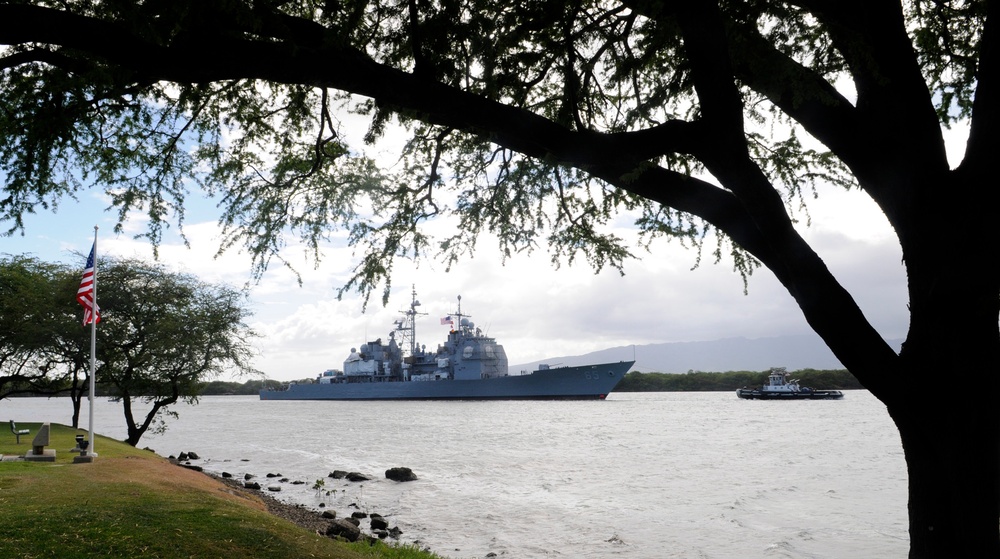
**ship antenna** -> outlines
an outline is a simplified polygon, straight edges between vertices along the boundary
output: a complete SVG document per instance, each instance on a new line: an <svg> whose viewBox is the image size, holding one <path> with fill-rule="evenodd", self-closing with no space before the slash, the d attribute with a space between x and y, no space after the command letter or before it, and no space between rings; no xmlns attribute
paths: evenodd
<svg viewBox="0 0 1000 559"><path fill-rule="evenodd" d="M426 313L419 313L416 308L422 304L417 300L415 286L412 287L412 298L410 308L405 311L399 311L404 315L403 319L396 321L397 329L403 338L401 344L404 348L408 346L409 350L411 356L415 355L416 345L416 331L415 324L417 315Z"/></svg>
<svg viewBox="0 0 1000 559"><path fill-rule="evenodd" d="M419 301L416 298L415 283L412 286L412 295L411 306L409 314L410 322L410 355L414 357L415 353L416 340L415 333L415 325L416 307L420 305Z"/></svg>

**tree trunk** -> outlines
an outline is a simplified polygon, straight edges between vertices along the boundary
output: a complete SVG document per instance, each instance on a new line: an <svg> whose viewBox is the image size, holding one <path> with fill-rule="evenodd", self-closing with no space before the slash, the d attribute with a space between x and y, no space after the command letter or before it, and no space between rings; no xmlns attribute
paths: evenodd
<svg viewBox="0 0 1000 559"><path fill-rule="evenodd" d="M908 500L911 559L975 557L1000 557L1000 408L995 404L1000 385L1000 337L997 332L996 293L991 294L995 303L987 302L990 296L976 289L950 290L945 304L938 303L939 312L927 313L935 319L915 321L900 356L901 372L899 386L879 395L899 429L908 470L909 489Z"/></svg>
<svg viewBox="0 0 1000 559"><path fill-rule="evenodd" d="M89 391L89 375L85 377L82 383L78 380L78 375L74 372L73 378L70 389L70 397L73 411L72 412L71 424L73 428L79 428L79 421L82 404L83 395Z"/></svg>
<svg viewBox="0 0 1000 559"><path fill-rule="evenodd" d="M127 434L126 443L134 447L136 446L145 429L140 430L135 421L132 406L131 396L127 394L122 394L121 399L126 425Z"/></svg>
<svg viewBox="0 0 1000 559"><path fill-rule="evenodd" d="M900 433L908 471L908 506L911 559L945 559L975 557L1000 557L1000 407L996 403L1000 388L1000 278L992 261L998 251L989 219L974 214L959 239L923 224L932 223L936 212L951 216L957 209L948 205L966 201L939 197L930 201L915 194L896 199L898 207L907 206L906 218L898 224L908 280L910 327L901 351L887 359L865 342L865 330L856 324L836 322L837 314L828 309L832 303L812 292L790 288L813 326L849 370L886 406ZM950 187L955 191L968 190L968 185L951 177L934 177L940 188ZM910 189L917 193L932 191L928 184ZM845 334L855 343L842 343Z"/></svg>
<svg viewBox="0 0 1000 559"><path fill-rule="evenodd" d="M81 394L74 391L71 395L72 412L71 425L74 429L78 429L82 402L81 401Z"/></svg>
<svg viewBox="0 0 1000 559"><path fill-rule="evenodd" d="M158 399L151 402L152 406L143 419L141 424L135 421L132 408L132 402L130 398L123 398L123 408L125 415L127 427L127 438L125 442L133 447L137 446L140 439L145 434L156 419L158 414L167 407L177 402L178 398L175 394L175 396Z"/></svg>
<svg viewBox="0 0 1000 559"><path fill-rule="evenodd" d="M908 405L889 410L900 431L907 465L909 484L908 503L911 559L983 557L1000 557L1000 536L998 502L1000 495L1000 431L998 425L1000 414L995 405L995 394L984 391L970 398L967 392L979 392L975 386L961 386L961 379L956 379L952 390L926 386L935 394L926 394ZM953 371L941 371L945 376Z"/></svg>

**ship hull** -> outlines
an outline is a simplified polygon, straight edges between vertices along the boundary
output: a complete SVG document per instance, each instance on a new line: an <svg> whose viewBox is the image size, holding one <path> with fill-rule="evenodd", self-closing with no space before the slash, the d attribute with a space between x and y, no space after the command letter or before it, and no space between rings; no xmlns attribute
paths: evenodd
<svg viewBox="0 0 1000 559"><path fill-rule="evenodd" d="M261 390L260 400L517 400L604 399L622 379L634 362L615 363L557 368L537 371L530 374L509 376L479 380L438 380L430 381L292 384L286 390Z"/></svg>

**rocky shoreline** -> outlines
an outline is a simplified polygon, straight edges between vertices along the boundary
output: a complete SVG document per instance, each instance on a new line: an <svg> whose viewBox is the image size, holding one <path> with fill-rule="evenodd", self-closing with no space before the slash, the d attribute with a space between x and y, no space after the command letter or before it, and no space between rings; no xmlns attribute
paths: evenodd
<svg viewBox="0 0 1000 559"><path fill-rule="evenodd" d="M168 456L169 460L176 465L201 472L220 481L234 493L250 498L257 497L264 503L268 513L321 535L353 541L391 538L398 539L402 532L398 527L389 527L388 523L380 514L355 511L350 517L338 518L334 510L315 511L304 505L287 503L264 491L260 484L250 480L256 476L247 473L242 480L233 478L231 474L224 472L217 474L205 471L203 467L190 462L201 458L195 453L181 453L178 457ZM409 468L394 467L385 472L386 478L397 482L412 481L418 479ZM330 473L328 477L353 481L365 481L372 478L356 472L348 472L338 470ZM367 534L361 527L361 519L368 519L368 529ZM265 488L272 491L280 490L280 486L269 486ZM268 478L281 476L279 474L267 474ZM289 481L283 477L280 482Z"/></svg>
<svg viewBox="0 0 1000 559"><path fill-rule="evenodd" d="M245 495L259 498L263 501L269 513L273 515L291 522L304 528L325 535L333 520L325 517L323 515L300 504L293 504L284 502L265 492L255 489L249 489L245 487L243 482L230 478L221 477L207 472L202 472L220 481L235 491Z"/></svg>

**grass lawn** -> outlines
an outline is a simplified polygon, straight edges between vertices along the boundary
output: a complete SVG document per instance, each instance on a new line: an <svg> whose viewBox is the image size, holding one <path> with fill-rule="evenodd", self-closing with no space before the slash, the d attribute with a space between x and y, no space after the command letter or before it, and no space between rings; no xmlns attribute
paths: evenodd
<svg viewBox="0 0 1000 559"><path fill-rule="evenodd" d="M428 559L436 556L405 546L346 544L311 532L269 514L260 498L247 496L206 475L174 465L152 452L137 449L121 442L97 436L97 457L93 463L73 464L75 435L84 431L52 423L49 447L57 451L56 462L0 462L0 557L34 558L38 557L251 558L290 559L304 557L351 559L359 558ZM6 420L0 433L0 455L23 455L31 449L31 442L40 425L36 423L17 424L32 431L17 444Z"/></svg>

